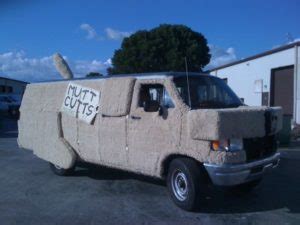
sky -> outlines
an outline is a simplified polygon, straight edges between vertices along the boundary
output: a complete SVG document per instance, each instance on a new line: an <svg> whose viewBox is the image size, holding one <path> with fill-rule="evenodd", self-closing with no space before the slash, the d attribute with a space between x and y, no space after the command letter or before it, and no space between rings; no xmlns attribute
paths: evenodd
<svg viewBox="0 0 300 225"><path fill-rule="evenodd" d="M45 1L41 0L0 0L0 76L8 77L32 82L59 78L52 61L52 55L58 51L65 57L76 77L83 77L89 72L100 72L105 74L107 67L111 66L111 59L116 49L120 48L123 38L141 29L151 29L165 23L172 24L183 24L204 35L208 42L212 56L212 60L206 68L212 68L268 50L298 40L300 36L300 0L270 0L266 1L252 0L221 0L217 1L211 0L155 0L108 0L60 0Z"/></svg>

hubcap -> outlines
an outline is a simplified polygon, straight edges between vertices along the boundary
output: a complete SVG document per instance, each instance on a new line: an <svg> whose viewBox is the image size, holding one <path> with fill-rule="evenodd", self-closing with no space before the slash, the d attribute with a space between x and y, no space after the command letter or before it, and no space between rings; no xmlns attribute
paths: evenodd
<svg viewBox="0 0 300 225"><path fill-rule="evenodd" d="M172 182L171 180L172 186L172 190L178 200L183 201L187 199L188 191L188 189L187 178L185 174L179 170L177 170L173 172L172 177Z"/></svg>

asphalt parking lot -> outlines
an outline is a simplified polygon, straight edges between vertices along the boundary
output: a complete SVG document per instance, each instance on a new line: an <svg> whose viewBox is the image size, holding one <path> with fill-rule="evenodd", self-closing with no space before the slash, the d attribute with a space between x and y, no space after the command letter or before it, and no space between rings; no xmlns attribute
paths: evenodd
<svg viewBox="0 0 300 225"><path fill-rule="evenodd" d="M192 213L183 211L175 206L169 198L163 182L144 177L104 168L88 165L77 169L74 176L66 177L60 177L53 174L50 170L47 162L41 160L28 151L19 149L17 145L17 129L16 124L13 120L1 121L0 133L0 225L23 224L37 225L52 224L76 225L81 224L243 224L300 224L300 147L295 146L291 148L281 149L282 157L280 165L272 174L268 174L259 187L249 194L245 195L239 195L226 191L214 188L207 193L201 211Z"/></svg>

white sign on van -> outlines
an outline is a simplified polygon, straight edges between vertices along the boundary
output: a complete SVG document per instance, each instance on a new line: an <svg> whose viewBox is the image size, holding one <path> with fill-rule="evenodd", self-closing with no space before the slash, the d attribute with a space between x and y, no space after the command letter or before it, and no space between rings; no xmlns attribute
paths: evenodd
<svg viewBox="0 0 300 225"><path fill-rule="evenodd" d="M66 92L63 102L62 106L61 111L65 112L74 117L84 121L90 124L92 122L96 115L98 111L99 102L100 96L100 92L93 89L92 88L84 87L80 85L73 83L69 83Z"/></svg>

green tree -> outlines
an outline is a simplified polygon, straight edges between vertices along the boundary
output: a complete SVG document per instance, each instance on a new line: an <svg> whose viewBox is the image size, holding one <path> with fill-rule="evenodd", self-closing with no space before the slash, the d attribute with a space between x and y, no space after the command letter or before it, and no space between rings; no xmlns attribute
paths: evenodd
<svg viewBox="0 0 300 225"><path fill-rule="evenodd" d="M90 72L85 76L88 78L96 77L100 77L104 75L103 74L96 72Z"/></svg>
<svg viewBox="0 0 300 225"><path fill-rule="evenodd" d="M202 71L202 68L209 63L211 55L209 53L209 48L207 44L207 41L203 35L190 29L189 27L182 25L174 25L164 24L149 31L145 30L141 30L124 39L120 49L116 50L112 59L112 67L107 69L108 74L135 73L151 72L174 71L185 71L185 57L187 58L188 66L188 70L192 72L197 72Z"/></svg>

